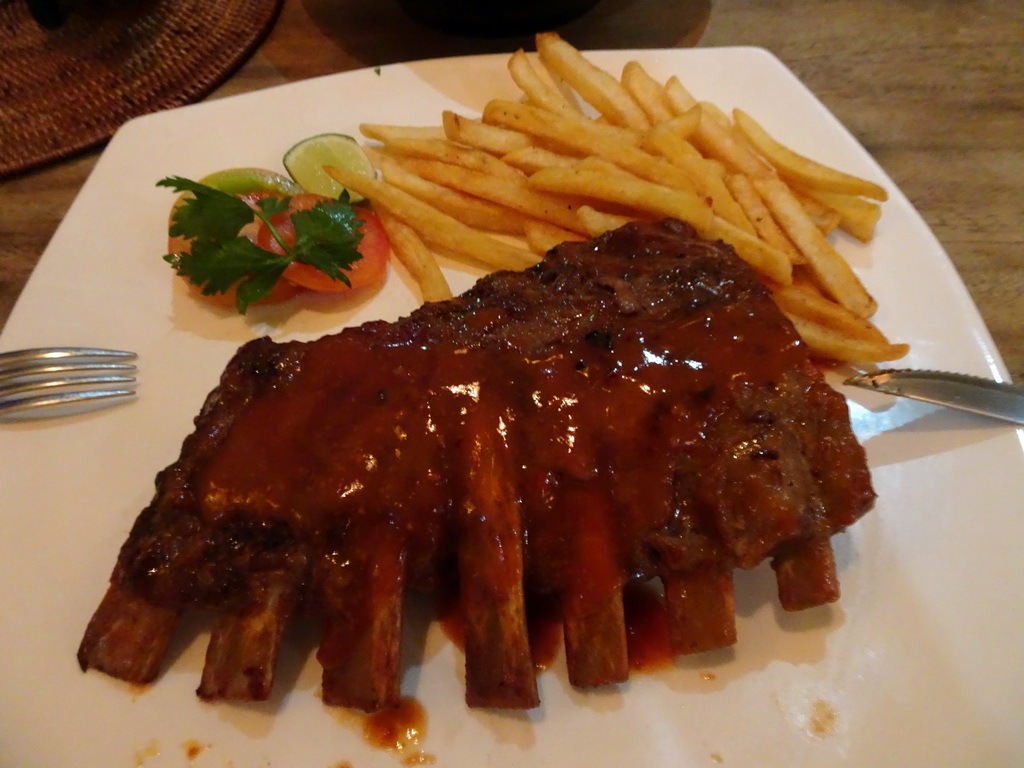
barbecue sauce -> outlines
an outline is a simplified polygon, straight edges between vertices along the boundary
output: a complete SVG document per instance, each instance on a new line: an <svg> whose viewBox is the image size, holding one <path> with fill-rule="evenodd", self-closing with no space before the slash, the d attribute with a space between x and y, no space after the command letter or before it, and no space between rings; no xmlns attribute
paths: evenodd
<svg viewBox="0 0 1024 768"><path fill-rule="evenodd" d="M323 702L374 712L400 702L403 603L407 593L458 583L469 706L529 708L540 703L535 679L540 641L530 607L539 596L559 607L540 664L554 656L561 623L570 684L586 687L623 682L632 666L657 665L667 616L671 650L677 654L713 650L736 642L731 570L774 558L783 607L828 599L835 593L834 564L820 543L867 511L874 497L863 453L850 429L843 398L827 387L764 286L724 245L701 240L682 222L629 225L588 243L564 243L531 270L491 274L459 298L427 304L396 323L374 322L308 343L254 340L238 351L202 410L178 460L157 477L157 495L138 519L120 555L112 584L83 637L78 661L127 680L148 681L157 671L178 612L199 604L218 611L200 693L211 698L266 695L281 632L296 612L320 619ZM664 585L664 609L624 587L658 577ZM262 672L259 690L248 684L251 669Z"/></svg>
<svg viewBox="0 0 1024 768"><path fill-rule="evenodd" d="M628 585L624 591L624 608L630 669L640 671L654 671L672 666L676 658L670 644L669 625L665 607L659 595L647 585L633 583Z"/></svg>
<svg viewBox="0 0 1024 768"><path fill-rule="evenodd" d="M674 457L686 452L704 464L704 437L725 408L732 408L735 389L762 387L790 364L789 340L777 326L752 327L744 308L728 306L709 318L666 329L657 337L618 331L610 349L587 342L538 358L487 348L396 346L371 347L359 336L328 337L309 349L292 383L251 402L200 479L201 511L213 526L239 515L284 521L304 539L315 541L327 531L343 532L361 516L386 514L397 522L407 538L412 582L430 584L454 546L450 523L461 473L455 448L465 436L467 413L485 397L503 404L501 440L513 442L518 456L517 478L527 543L527 583L549 586L584 612L630 579L636 541L670 523L677 512L673 476Z"/></svg>
<svg viewBox="0 0 1024 768"><path fill-rule="evenodd" d="M522 592L554 598L568 629L608 626L613 633L623 611L615 603L625 584L658 576L661 566L684 572L705 564L753 563L807 523L792 490L776 479L772 423L776 383L808 360L794 331L753 277L723 265L715 248L686 264L641 238L624 246L631 257L568 245L564 261L543 264L525 296L499 284L524 280L520 274L496 275L487 291L423 309L445 314L391 324L372 323L308 344L277 382L251 399L194 480L201 520L214 530L240 518L285 525L320 571L312 575L317 611L342 618L373 606L347 606L343 592L363 593L361 570L382 567L372 555L385 539L401 560L400 588L434 591L454 575L473 588L462 594L463 605L499 606L500 615L521 616ZM643 608L644 629L633 633L633 665L649 666L665 655L635 638L663 636L659 614ZM750 516L746 482L776 487L773 494L761 494L759 515ZM476 642L504 648L510 637L484 635ZM614 682L622 671L586 683Z"/></svg>
<svg viewBox="0 0 1024 768"><path fill-rule="evenodd" d="M386 708L365 717L363 724L363 737L372 746L402 754L411 761L407 765L433 764L434 760L418 750L426 730L427 716L423 707L416 699L404 696L397 706Z"/></svg>

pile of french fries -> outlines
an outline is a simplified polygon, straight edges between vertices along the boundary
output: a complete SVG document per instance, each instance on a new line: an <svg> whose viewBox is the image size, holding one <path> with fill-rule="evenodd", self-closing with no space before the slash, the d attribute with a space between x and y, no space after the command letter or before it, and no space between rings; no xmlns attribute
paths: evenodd
<svg viewBox="0 0 1024 768"><path fill-rule="evenodd" d="M555 244L592 237L630 221L675 217L691 223L704 237L726 241L758 272L813 353L824 358L859 363L893 360L906 355L908 345L891 343L870 320L877 304L827 237L836 227L865 242L871 239L887 194L879 185L813 161L778 143L748 114L736 108L731 117L711 103L696 100L676 76L660 84L637 61L625 65L620 79L600 68L556 33L537 34L535 55L518 50L507 65L523 99L489 101L479 119L444 111L440 126L419 127L367 124L360 127L381 178L372 180L336 167L326 170L342 184L372 200L390 236L393 252L415 278L426 301L452 296L436 256L466 258L495 269L522 269L535 263Z"/></svg>

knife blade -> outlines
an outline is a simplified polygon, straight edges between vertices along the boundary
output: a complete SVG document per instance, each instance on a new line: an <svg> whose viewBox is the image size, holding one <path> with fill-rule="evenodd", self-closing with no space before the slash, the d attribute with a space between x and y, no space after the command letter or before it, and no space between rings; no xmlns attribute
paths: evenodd
<svg viewBox="0 0 1024 768"><path fill-rule="evenodd" d="M931 370L887 369L851 377L845 380L844 384L884 393L913 399L999 419L1018 424L1024 424L1024 388L1011 384L963 374Z"/></svg>

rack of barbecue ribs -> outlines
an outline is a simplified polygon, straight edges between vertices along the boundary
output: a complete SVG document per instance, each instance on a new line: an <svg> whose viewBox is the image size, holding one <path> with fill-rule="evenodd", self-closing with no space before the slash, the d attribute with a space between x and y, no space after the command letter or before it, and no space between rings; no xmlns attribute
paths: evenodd
<svg viewBox="0 0 1024 768"><path fill-rule="evenodd" d="M628 672L622 589L633 581L661 580L673 654L691 654L735 643L732 572L771 559L783 608L797 610L836 600L839 592L830 538L866 512L875 500L863 451L852 433L844 399L826 384L804 345L755 275L725 244L700 239L688 225L671 219L657 224L631 224L588 242L562 244L529 270L493 273L453 300L426 304L397 323L373 322L310 342L251 341L238 350L202 408L177 460L157 476L155 497L135 522L79 649L80 664L138 684L156 679L181 613L201 607L216 614L198 692L203 699L261 700L269 695L283 630L294 616L314 616L322 629L317 657L323 668L322 700L371 712L398 702L403 608L405 594L454 584L465 627L466 700L470 706L528 708L539 703L524 606L535 595L560 604L569 680L580 688L624 681Z"/></svg>

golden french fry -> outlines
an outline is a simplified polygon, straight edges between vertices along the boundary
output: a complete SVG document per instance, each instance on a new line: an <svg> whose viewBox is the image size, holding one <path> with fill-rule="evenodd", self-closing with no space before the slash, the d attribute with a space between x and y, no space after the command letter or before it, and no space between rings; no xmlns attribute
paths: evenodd
<svg viewBox="0 0 1024 768"><path fill-rule="evenodd" d="M439 126L403 126L379 124L363 123L360 127L360 132L366 137L384 143L398 139L445 139L444 129Z"/></svg>
<svg viewBox="0 0 1024 768"><path fill-rule="evenodd" d="M712 119L722 127L728 130L732 131L732 122L727 114L719 107L715 103L708 101L702 101L698 103L702 110L702 115L706 115Z"/></svg>
<svg viewBox="0 0 1024 768"><path fill-rule="evenodd" d="M873 235L881 207L861 197L885 195L882 187L816 163L773 141L753 119L738 109L732 118L710 102L699 102L675 76L660 85L637 61L627 63L618 79L595 65L554 32L537 35L538 60L520 49L507 61L510 74L527 99L526 103L492 99L480 120L442 113L444 142L437 142L437 129L369 125L363 133L384 143L378 164L386 183L353 178L350 187L374 201L391 224L396 258L403 247L411 265L425 264L436 254L469 257L499 268L521 268L537 258L504 240L486 237L481 228L525 238L529 247L541 255L559 242L597 235L636 219L678 218L691 223L705 237L722 239L766 279L781 310L791 319L815 355L851 362L879 362L898 358L907 352L907 345L893 344L868 320L876 305L851 268L824 237L837 225L864 241ZM580 109L577 95L598 110L593 120Z"/></svg>
<svg viewBox="0 0 1024 768"><path fill-rule="evenodd" d="M688 175L697 191L711 200L712 208L715 213L741 229L751 234L755 233L754 226L725 183L719 168L703 158L695 148L674 130L674 120L654 126L647 134L643 146L650 149L671 161Z"/></svg>
<svg viewBox="0 0 1024 768"><path fill-rule="evenodd" d="M693 190L693 185L688 175L663 158L654 156L634 146L622 143L610 138L594 124L561 119L556 115L526 104L501 100L493 100L485 106L483 118L485 123L511 128L556 144L572 152L585 156L598 155L632 173L654 183L675 188Z"/></svg>
<svg viewBox="0 0 1024 768"><path fill-rule="evenodd" d="M526 217L507 208L423 178L403 166L403 159L372 148L367 148L367 153L388 183L430 204L437 209L458 219L469 226L491 232L518 236L523 234Z"/></svg>
<svg viewBox="0 0 1024 768"><path fill-rule="evenodd" d="M676 116L672 117L653 126L648 135L653 131L670 132L682 140L688 141L699 129L703 114L703 109L700 104Z"/></svg>
<svg viewBox="0 0 1024 768"><path fill-rule="evenodd" d="M590 156L579 160L573 167L583 171L598 173L613 177L627 178L635 182L644 182L648 181L600 157ZM621 225L636 219L654 219L656 215L640 211L634 206L623 205L613 200L605 200L600 213L618 220ZM594 231L589 223L580 217L581 222L588 232ZM578 206L575 212L579 218L579 207L589 207L593 213L598 213L597 209L590 206Z"/></svg>
<svg viewBox="0 0 1024 768"><path fill-rule="evenodd" d="M436 260L416 231L397 217L386 207L378 206L375 211L386 231L392 251L417 283L424 301L441 301L452 297L452 292Z"/></svg>
<svg viewBox="0 0 1024 768"><path fill-rule="evenodd" d="M798 184L815 189L863 196L884 202L888 197L887 192L880 185L822 164L797 153L777 141L751 116L739 109L734 109L733 114L737 126L761 155L767 159L781 176Z"/></svg>
<svg viewBox="0 0 1024 768"><path fill-rule="evenodd" d="M838 212L790 185L791 190L795 198L799 201L805 212L823 234L828 235L840 225L841 218Z"/></svg>
<svg viewBox="0 0 1024 768"><path fill-rule="evenodd" d="M564 242L573 241L580 241L584 238L578 233L561 228L546 222L535 220L531 220L526 223L525 230L526 241L531 250L539 255L543 256L552 248Z"/></svg>
<svg viewBox="0 0 1024 768"><path fill-rule="evenodd" d="M577 215L586 227L589 237L595 237L605 232L620 228L633 219L619 215L600 211L590 206L584 205L577 208Z"/></svg>
<svg viewBox="0 0 1024 768"><path fill-rule="evenodd" d="M691 191L670 188L624 174L611 174L598 170L589 170L577 167L571 168L552 167L540 170L529 177L528 183L531 188L569 196L583 196L595 200L604 200L644 213L677 218L689 222L700 231L707 232L711 226L713 213L704 200Z"/></svg>
<svg viewBox="0 0 1024 768"><path fill-rule="evenodd" d="M701 120L691 138L692 142L707 157L719 160L734 172L741 172L753 176L765 175L772 171L769 167L743 144L736 140L731 129L720 124L713 116L710 110L700 103L687 91L678 78L673 76L666 84L664 91L672 112L677 115L682 115L697 107L701 107Z"/></svg>
<svg viewBox="0 0 1024 768"><path fill-rule="evenodd" d="M499 158L482 150L457 144L446 139L421 139L401 138L384 142L386 149L395 154L419 158L436 160L505 178L520 179L524 178L524 173L506 164Z"/></svg>
<svg viewBox="0 0 1024 768"><path fill-rule="evenodd" d="M562 126L567 129L579 132L586 136L591 136L595 139L618 145L636 147L642 142L643 133L608 123L599 119L591 119L586 117L554 113L532 104L496 99L488 103L484 110L483 123L497 128L526 133L514 125L507 125L503 123L489 121L487 116L488 108L493 110L499 107L508 108L510 104L522 107L525 112L519 114L513 110L513 115L522 121L525 115L533 115L533 121L539 124ZM529 143L534 143L535 134L528 134ZM589 150L585 147L578 152L585 153ZM554 137L550 141L558 141Z"/></svg>
<svg viewBox="0 0 1024 768"><path fill-rule="evenodd" d="M450 111L442 112L443 130L445 137L452 141L474 147L498 156L529 146L532 142L526 135L491 125L486 125L478 120L459 115Z"/></svg>
<svg viewBox="0 0 1024 768"><path fill-rule="evenodd" d="M510 57L508 68L513 80L520 88L531 102L549 111L565 115L582 116L577 106L568 100L557 85L541 76L524 50L519 49Z"/></svg>
<svg viewBox="0 0 1024 768"><path fill-rule="evenodd" d="M720 217L715 216L709 230L703 234L707 237L720 239L733 247L738 256L763 275L778 284L787 285L792 281L792 265L786 253L775 248L759 238L750 234Z"/></svg>
<svg viewBox="0 0 1024 768"><path fill-rule="evenodd" d="M775 287L772 292L774 301L784 312L832 329L852 339L858 339L880 344L888 344L887 340L874 324L820 294L812 286L794 283L793 285Z"/></svg>
<svg viewBox="0 0 1024 768"><path fill-rule="evenodd" d="M728 173L726 166L720 161L712 158L704 158L704 160L709 169L724 181L725 178Z"/></svg>
<svg viewBox="0 0 1024 768"><path fill-rule="evenodd" d="M687 132L676 130L680 120L686 123L690 122L688 118L684 116L655 125L645 134L641 147L647 149L665 157L678 164L685 160L708 162L687 138L693 131ZM686 113L695 115L699 125L700 108L696 107L696 112Z"/></svg>
<svg viewBox="0 0 1024 768"><path fill-rule="evenodd" d="M501 158L505 163L523 172L528 175L542 168L552 166L571 166L577 163L579 158L558 153L545 148L534 146L531 146L508 153Z"/></svg>
<svg viewBox="0 0 1024 768"><path fill-rule="evenodd" d="M822 233L827 236L840 224L841 218L837 212L819 202L793 186L791 182L786 180L791 190L804 207L805 211ZM744 133L736 127L730 126L731 135L736 142L745 147L750 152L756 154L758 150ZM729 118L722 112L719 118L724 124L728 124Z"/></svg>
<svg viewBox="0 0 1024 768"><path fill-rule="evenodd" d="M664 88L664 94L670 108L670 112L677 115L681 114L695 107L699 106L699 102L693 96L685 87L678 77L673 75L666 82Z"/></svg>
<svg viewBox="0 0 1024 768"><path fill-rule="evenodd" d="M872 316L877 308L877 304L864 287L847 262L839 255L806 213L800 202L781 179L775 176L752 179L752 183L780 226L794 244L804 255L817 283L825 293L856 314L864 318Z"/></svg>
<svg viewBox="0 0 1024 768"><path fill-rule="evenodd" d="M358 192L375 203L387 208L398 218L417 231L423 238L497 269L522 269L536 263L537 257L529 251L478 231L409 194L383 181L371 179L343 168L325 165L325 172L344 186Z"/></svg>
<svg viewBox="0 0 1024 768"><path fill-rule="evenodd" d="M800 264L806 261L804 257L779 227L748 177L743 174L731 174L725 178L725 183L734 198L743 210L756 231L757 235L767 243L787 254L793 264Z"/></svg>
<svg viewBox="0 0 1024 768"><path fill-rule="evenodd" d="M524 92L531 105L557 115L564 119L585 123L591 128L604 134L610 139L631 144L639 144L639 137L635 131L585 117L576 103L568 98L554 83L543 81L528 59L526 54L521 49L510 59L509 68L514 80Z"/></svg>
<svg viewBox="0 0 1024 768"><path fill-rule="evenodd" d="M636 61L630 61L624 66L621 81L625 88L645 113L652 125L670 120L672 116L662 86Z"/></svg>
<svg viewBox="0 0 1024 768"><path fill-rule="evenodd" d="M553 31L536 34L536 46L542 60L547 68L576 91L583 99L594 107L613 124L642 131L650 127L650 121L621 83L608 73L594 65L584 57L582 53Z"/></svg>
<svg viewBox="0 0 1024 768"><path fill-rule="evenodd" d="M574 231L585 232L574 212L574 207L571 202L561 197L544 193L528 186L526 177L514 179L500 178L477 171L436 161L416 158L407 158L402 165L424 179L461 191L506 207L525 215Z"/></svg>
<svg viewBox="0 0 1024 768"><path fill-rule="evenodd" d="M601 157L595 156L590 156L577 160L572 167L578 168L584 170L595 171L612 175L628 176L634 179L639 179L642 177L637 176L607 160Z"/></svg>
<svg viewBox="0 0 1024 768"><path fill-rule="evenodd" d="M734 171L748 174L753 177L762 176L771 173L770 167L756 155L748 150L743 144L735 140L730 129L718 123L716 119L709 114L708 110L702 108L700 124L693 136L693 143L706 155L720 161L728 168Z"/></svg>
<svg viewBox="0 0 1024 768"><path fill-rule="evenodd" d="M881 215L881 206L875 203L857 196L802 187L797 190L804 195L814 199L836 212L839 217L839 227L862 242L868 242L873 238L876 227Z"/></svg>
<svg viewBox="0 0 1024 768"><path fill-rule="evenodd" d="M820 357L852 363L884 362L898 359L906 355L909 350L908 345L850 337L834 329L783 310L803 340L814 354Z"/></svg>

